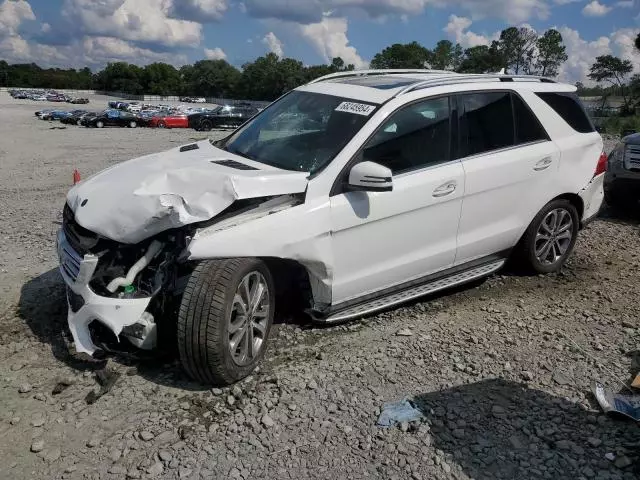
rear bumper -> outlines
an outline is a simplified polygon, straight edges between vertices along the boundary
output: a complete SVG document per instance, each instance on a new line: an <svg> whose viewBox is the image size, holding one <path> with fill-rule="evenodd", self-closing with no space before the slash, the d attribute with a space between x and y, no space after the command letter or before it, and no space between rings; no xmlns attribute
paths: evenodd
<svg viewBox="0 0 640 480"><path fill-rule="evenodd" d="M82 257L76 253L68 242L64 233L61 229L57 237L57 250L60 262L60 272L67 286L68 322L75 344L76 352L93 355L98 349L92 340L89 329L90 322L98 321L106 326L118 337L124 328L138 323L149 305L151 298L124 299L103 297L96 294L92 291L89 285L98 263L98 257L89 254Z"/></svg>
<svg viewBox="0 0 640 480"><path fill-rule="evenodd" d="M593 178L585 188L578 193L583 202L584 210L581 222L582 229L597 217L601 209L604 202L604 184L605 174L601 174Z"/></svg>

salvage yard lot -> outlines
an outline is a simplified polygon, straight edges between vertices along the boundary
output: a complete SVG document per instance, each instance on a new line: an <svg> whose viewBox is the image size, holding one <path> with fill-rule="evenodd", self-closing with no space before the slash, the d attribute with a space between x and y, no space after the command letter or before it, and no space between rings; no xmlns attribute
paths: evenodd
<svg viewBox="0 0 640 480"><path fill-rule="evenodd" d="M0 373L0 478L23 479L219 478L268 479L342 478L487 479L567 478L632 479L640 450L640 428L631 422L602 416L590 393L591 381L626 382L638 368L640 341L638 289L640 258L639 222L606 213L581 235L576 252L561 274L526 278L506 273L473 288L459 289L344 326L327 329L312 328L303 318L283 319L274 331L275 341L260 372L230 389L212 390L188 381L173 358L112 358L106 366L116 384L92 405L85 398L99 388L92 373L105 367L104 362L87 363L69 352L64 289L56 269L54 238L74 168L84 177L120 161L189 143L204 136L191 130L87 129L39 121L32 112L48 105L14 100L4 93L0 97ZM427 417L423 424L384 429L375 426L383 404L411 396ZM107 97L91 97L90 110L106 106ZM226 133L212 131L209 136L217 139Z"/></svg>

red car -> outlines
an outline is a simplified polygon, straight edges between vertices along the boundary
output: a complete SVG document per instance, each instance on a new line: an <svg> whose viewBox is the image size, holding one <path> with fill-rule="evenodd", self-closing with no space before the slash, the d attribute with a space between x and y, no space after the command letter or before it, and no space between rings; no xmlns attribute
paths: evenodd
<svg viewBox="0 0 640 480"><path fill-rule="evenodd" d="M149 122L149 127L166 128L188 128L188 117L185 115L163 115L161 116L156 116L151 118Z"/></svg>

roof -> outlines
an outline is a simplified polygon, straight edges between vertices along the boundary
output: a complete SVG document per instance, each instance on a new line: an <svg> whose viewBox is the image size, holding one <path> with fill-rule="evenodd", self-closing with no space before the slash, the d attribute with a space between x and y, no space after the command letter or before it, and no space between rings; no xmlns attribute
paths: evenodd
<svg viewBox="0 0 640 480"><path fill-rule="evenodd" d="M381 104L393 98L418 90L449 85L474 84L493 84L508 83L511 88L518 86L526 86L530 89L534 85L541 90L547 90L554 85L561 91L576 90L574 86L559 84L551 79L542 77L519 75L493 74L461 74L439 70L366 70L360 71L341 72L321 77L300 88L300 90L327 94Z"/></svg>

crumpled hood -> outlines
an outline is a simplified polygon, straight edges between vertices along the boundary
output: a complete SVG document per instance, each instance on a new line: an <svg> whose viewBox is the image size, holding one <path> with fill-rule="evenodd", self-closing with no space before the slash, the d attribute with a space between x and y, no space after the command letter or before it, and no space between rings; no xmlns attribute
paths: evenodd
<svg viewBox="0 0 640 480"><path fill-rule="evenodd" d="M308 173L287 171L249 160L214 147L206 140L197 143L198 148L181 151L180 147L164 152L142 157L113 166L74 186L67 195L67 201L77 221L82 227L110 239L123 243L134 244L166 230L211 219L226 209L236 200L299 193L306 191ZM213 162L226 162L228 166Z"/></svg>

